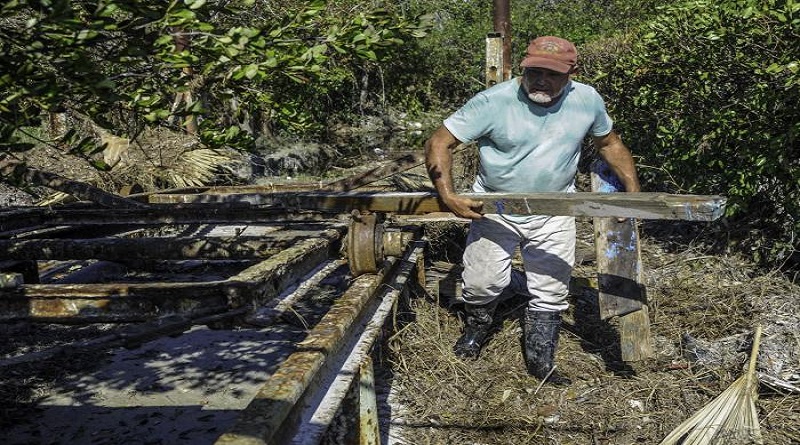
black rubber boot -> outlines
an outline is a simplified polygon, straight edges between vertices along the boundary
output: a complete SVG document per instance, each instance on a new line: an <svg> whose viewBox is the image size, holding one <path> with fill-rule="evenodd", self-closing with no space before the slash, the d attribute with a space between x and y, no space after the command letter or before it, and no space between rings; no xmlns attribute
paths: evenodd
<svg viewBox="0 0 800 445"><path fill-rule="evenodd" d="M491 332L494 313L496 305L494 302L486 305L479 305L465 304L464 311L466 316L463 332L461 336L454 345L453 350L456 355L463 359L474 359L478 357L482 348L487 340Z"/></svg>
<svg viewBox="0 0 800 445"><path fill-rule="evenodd" d="M560 375L554 368L554 358L557 347L561 322L561 316L560 312L533 311L526 309L524 325L524 354L528 373L542 380L546 378L547 382L557 385L568 385L572 383L570 379Z"/></svg>

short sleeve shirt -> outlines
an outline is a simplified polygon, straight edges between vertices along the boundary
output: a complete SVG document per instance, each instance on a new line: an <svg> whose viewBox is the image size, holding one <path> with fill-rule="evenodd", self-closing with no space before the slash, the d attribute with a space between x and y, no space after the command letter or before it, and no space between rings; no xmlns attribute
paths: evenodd
<svg viewBox="0 0 800 445"><path fill-rule="evenodd" d="M578 166L582 142L586 135L603 136L611 132L612 123L601 97L591 86L570 80L558 101L550 107L542 107L529 100L517 77L479 93L444 121L444 126L461 142L476 141L479 149L480 167L472 190L476 192L508 192L512 193L571 192L575 190L574 181Z"/></svg>

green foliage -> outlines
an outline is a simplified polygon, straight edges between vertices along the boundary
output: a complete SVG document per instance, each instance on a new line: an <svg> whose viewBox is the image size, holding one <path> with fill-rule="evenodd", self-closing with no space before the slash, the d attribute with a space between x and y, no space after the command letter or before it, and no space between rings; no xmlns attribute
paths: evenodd
<svg viewBox="0 0 800 445"><path fill-rule="evenodd" d="M221 2L198 0L81 1L57 0L19 0L6 2L0 11L0 145L2 151L29 148L14 140L14 129L38 125L43 113L64 111L89 116L93 121L120 132L114 116L124 116L128 137L145 127L169 124L175 117L200 116L200 137L209 146L251 147L254 136L275 131L312 132L322 129L335 101L353 88L355 73L366 64L386 62L396 48L425 33L418 20L376 7L365 7L364 2L350 4L351 10L332 12L329 2L319 0L291 2L279 11L268 1L244 0Z"/></svg>
<svg viewBox="0 0 800 445"><path fill-rule="evenodd" d="M413 108L438 108L451 111L484 87L485 39L488 33L493 31L493 2L481 0L410 0L407 5L413 15L426 15L434 24L427 37L412 47L406 46L400 62L404 70L391 73L404 90L396 90L395 101ZM557 35L570 39L579 45L624 29L632 28L651 17L656 0L609 0L600 2L593 0L559 1L546 0L511 1L512 72L518 72L517 66L529 41L538 35Z"/></svg>
<svg viewBox="0 0 800 445"><path fill-rule="evenodd" d="M602 1L590 0L554 1L539 1L515 2L512 20L514 24L516 38L520 51L524 51L525 44L535 37L543 35L557 35L568 39L579 46L602 37L637 28L642 23L650 19L654 15L655 5L663 3L653 0L608 0Z"/></svg>
<svg viewBox="0 0 800 445"><path fill-rule="evenodd" d="M746 220L760 228L757 232L744 234L757 255L776 262L785 259L797 245L795 236L800 228L800 163L797 138L800 131L800 47L796 44L800 23L800 3L793 0L696 0L662 8L647 33L620 46L628 48L595 70L597 87L612 97L613 113L626 140L642 158L642 174L651 186L674 192L721 194L728 197L728 216L737 222Z"/></svg>
<svg viewBox="0 0 800 445"><path fill-rule="evenodd" d="M453 104L459 104L484 87L485 36L492 31L492 2L480 0L410 0L408 5L413 15L423 15L431 24L429 35L406 53L402 62L403 69L392 71L392 77L396 83L409 86L407 90L400 92L406 102L424 109L437 108L452 108Z"/></svg>

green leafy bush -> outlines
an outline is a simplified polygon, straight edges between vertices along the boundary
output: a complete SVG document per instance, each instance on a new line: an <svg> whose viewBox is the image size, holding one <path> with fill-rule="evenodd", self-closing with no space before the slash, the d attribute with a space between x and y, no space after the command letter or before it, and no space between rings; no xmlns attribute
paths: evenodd
<svg viewBox="0 0 800 445"><path fill-rule="evenodd" d="M651 188L673 192L725 195L728 199L727 215L740 231L733 230L734 239L753 251L756 257L772 264L787 261L797 248L796 234L800 228L800 155L797 150L800 130L800 46L797 41L800 24L800 3L790 0L695 0L662 8L647 30L637 37L619 38L605 42L616 54L614 58L592 57L593 83L609 97L618 128L627 142L641 158L640 172Z"/></svg>
<svg viewBox="0 0 800 445"><path fill-rule="evenodd" d="M366 65L380 63L391 57L395 49L425 34L424 26L418 19L362 1L329 2L322 0L284 2L281 6L265 0L240 0L227 2L142 0L122 2L113 1L19 0L4 2L0 14L0 152L31 148L14 138L14 132L25 126L37 126L45 113L71 112L90 117L94 122L130 137L146 126L177 125L176 118L195 117L199 123L198 134L207 145L247 149L255 136L281 131L312 133L323 130L330 115L351 104L361 71Z"/></svg>

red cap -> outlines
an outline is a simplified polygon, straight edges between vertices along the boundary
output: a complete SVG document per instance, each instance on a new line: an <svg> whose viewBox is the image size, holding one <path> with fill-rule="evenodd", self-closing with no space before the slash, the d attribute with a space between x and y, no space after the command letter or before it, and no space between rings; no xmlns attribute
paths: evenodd
<svg viewBox="0 0 800 445"><path fill-rule="evenodd" d="M520 64L521 67L536 67L548 69L565 74L571 72L577 63L577 51L573 43L561 38L552 36L543 36L532 40L528 46L526 55Z"/></svg>

